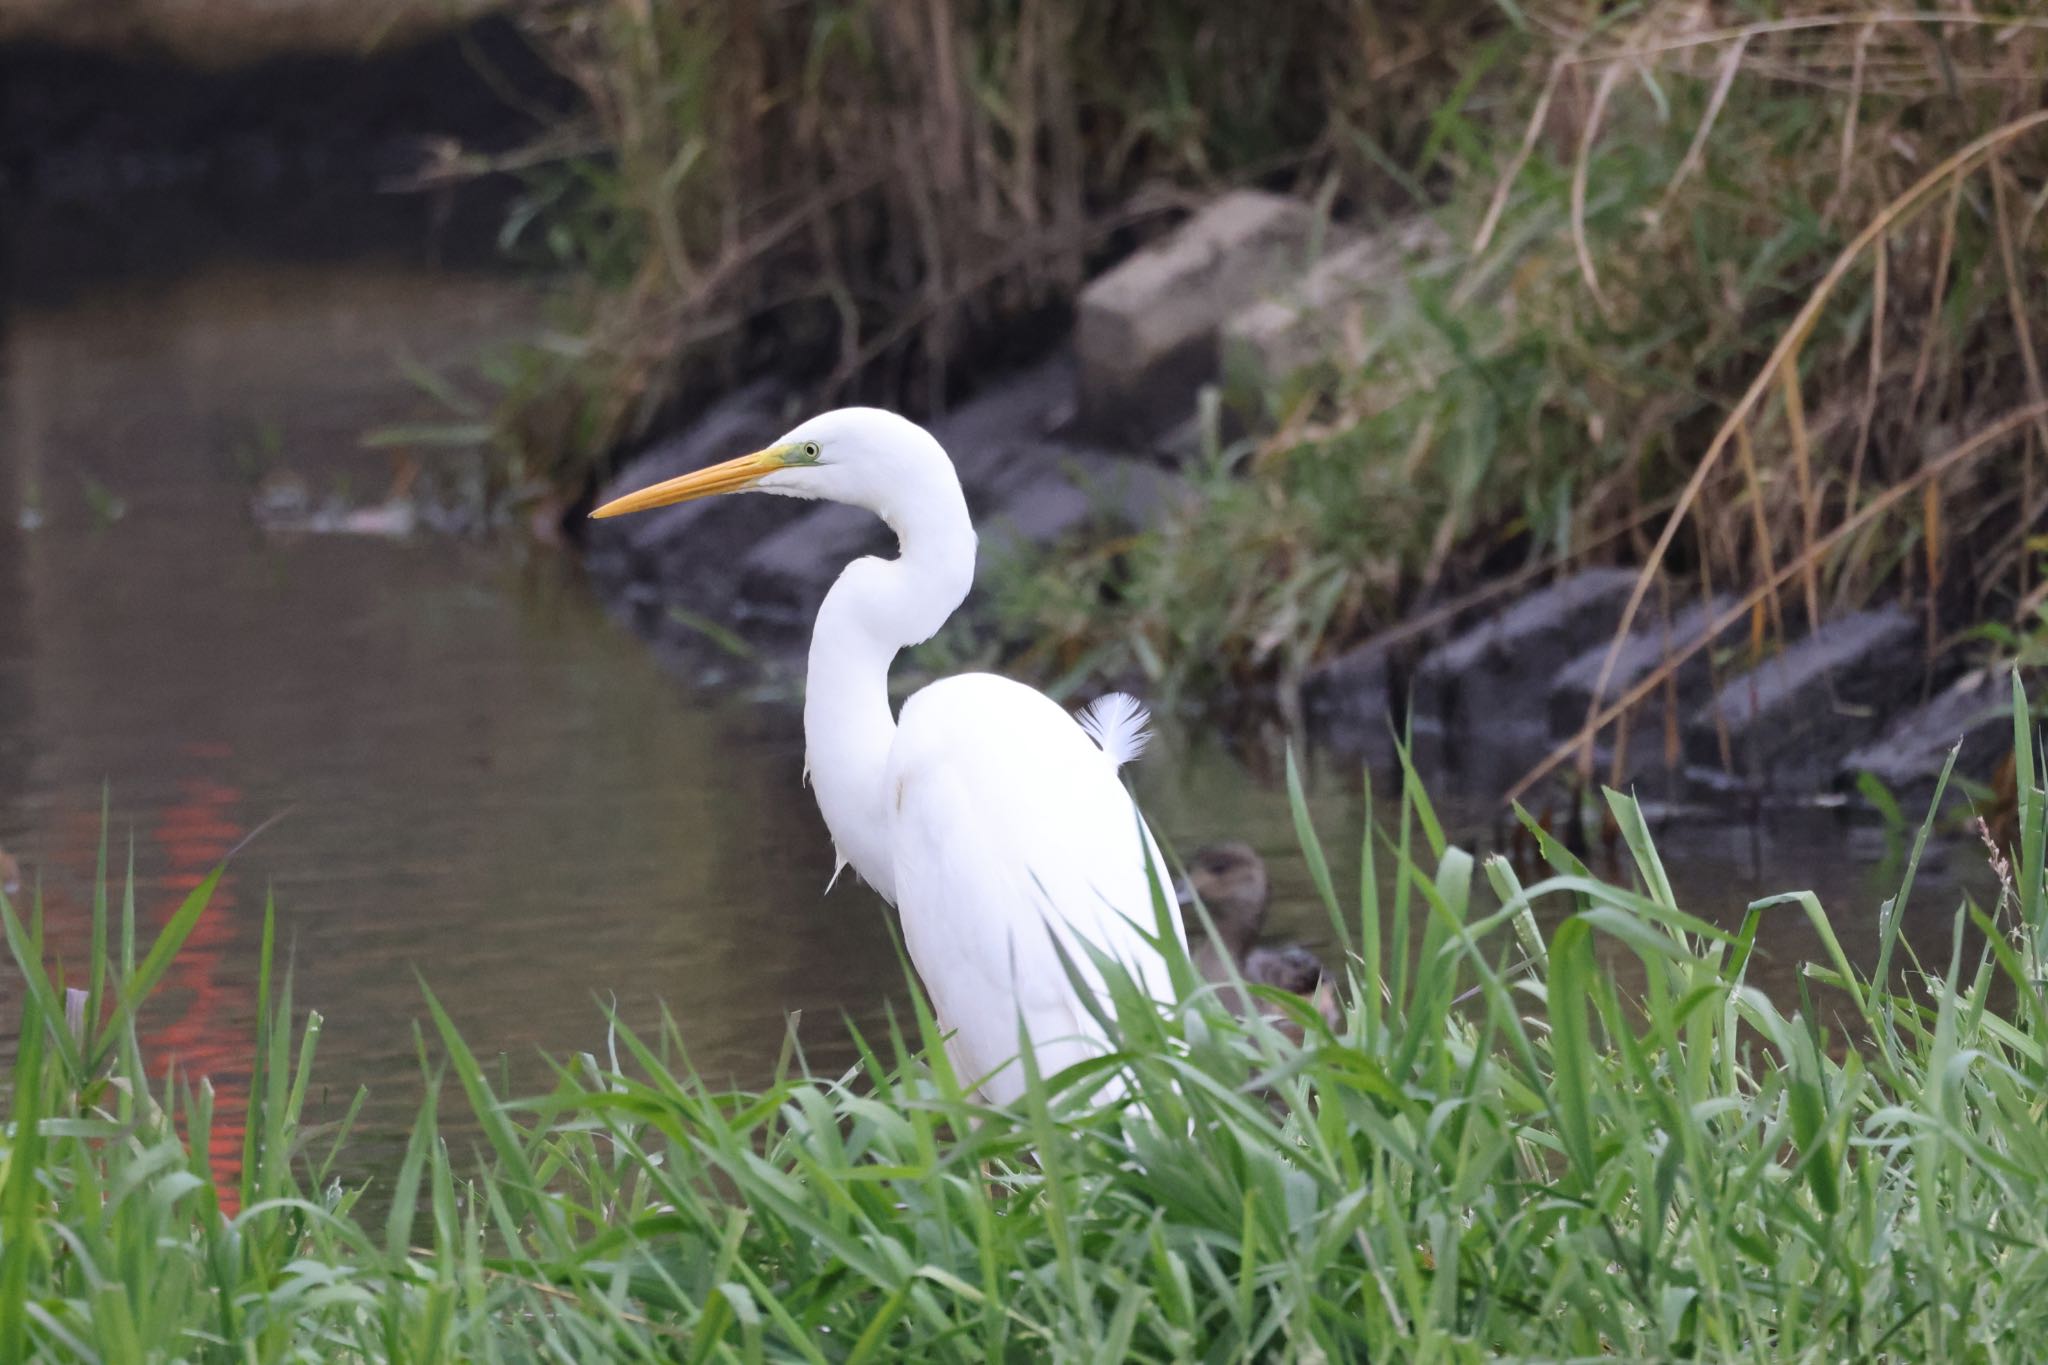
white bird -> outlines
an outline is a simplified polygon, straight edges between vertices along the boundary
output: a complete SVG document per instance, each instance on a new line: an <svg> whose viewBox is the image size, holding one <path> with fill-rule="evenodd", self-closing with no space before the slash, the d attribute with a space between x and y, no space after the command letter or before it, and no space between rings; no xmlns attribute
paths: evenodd
<svg viewBox="0 0 2048 1365"><path fill-rule="evenodd" d="M1116 771L1144 745L1144 711L1128 697L1103 698L1079 721L1041 692L1000 676L972 672L931 683L891 714L887 677L895 654L934 635L972 586L977 541L957 474L938 441L909 420L874 408L847 408L814 417L767 448L617 498L591 515L605 517L742 490L847 503L876 513L897 536L899 557L856 559L838 577L818 612L809 655L805 700L806 771L840 860L899 908L907 948L944 1029L956 1073L994 1105L1012 1104L1025 1090L1018 1043L1021 1026L1044 1076L1106 1049L1103 1033L1063 969L1055 940L1107 1010L1106 986L1083 943L1122 963L1153 1000L1175 999L1160 947L1147 862L1164 878L1167 867ZM1167 914L1167 931L1186 942L1178 914Z"/></svg>

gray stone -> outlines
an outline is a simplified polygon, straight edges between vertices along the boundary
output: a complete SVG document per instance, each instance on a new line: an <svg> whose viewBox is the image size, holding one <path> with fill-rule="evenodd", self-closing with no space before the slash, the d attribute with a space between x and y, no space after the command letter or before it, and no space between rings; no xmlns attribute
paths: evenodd
<svg viewBox="0 0 2048 1365"><path fill-rule="evenodd" d="M1932 798L1936 783L1951 751L1958 747L1955 774L1981 781L1990 781L1999 763L2012 752L2011 668L1973 670L1926 703L1892 720L1877 738L1856 748L1841 761L1837 776L1838 785L1852 788L1864 772L1876 777L1903 806L1909 819Z"/></svg>
<svg viewBox="0 0 2048 1365"><path fill-rule="evenodd" d="M1394 650L1382 637L1371 638L1311 668L1304 679L1305 712L1312 718L1338 714L1369 712L1382 716L1388 714L1391 700Z"/></svg>
<svg viewBox="0 0 2048 1365"><path fill-rule="evenodd" d="M1734 606L1733 598L1717 597L1706 603L1695 602L1667 620L1643 621L1653 610L1648 601L1638 614L1638 624L1623 643L1605 688L1599 694L1602 705L1626 692L1663 665L1675 650L1699 643L1714 620ZM1576 733L1587 717L1610 645L1603 640L1566 666L1551 684L1548 708L1551 735L1559 740ZM1628 771L1643 772L1643 760L1662 757L1669 684L1660 686L1631 709L1626 719L1630 740ZM1680 717L1691 713L1713 688L1711 647L1695 653L1679 666L1671 682L1676 686ZM1724 628L1720 640L1740 639L1743 629L1739 623ZM1615 729L1606 732L1611 742Z"/></svg>
<svg viewBox="0 0 2048 1365"><path fill-rule="evenodd" d="M1149 519L1179 481L1158 467L1049 436L1074 416L1073 358L1063 356L1009 378L928 426L952 458L980 534L983 568L1101 520L1137 525ZM835 504L816 506L745 550L739 562L739 618L789 626L806 625L844 565L863 554L894 554L894 541L884 525L870 513Z"/></svg>
<svg viewBox="0 0 2048 1365"><path fill-rule="evenodd" d="M1071 424L1076 414L1076 365L1072 353L1062 352L1049 360L1008 377L926 425L953 459L964 485L970 492L992 476L1012 444L1047 437Z"/></svg>
<svg viewBox="0 0 2048 1365"><path fill-rule="evenodd" d="M1082 447L1049 447L1030 462L1031 477L1017 480L986 515L979 516L981 569L985 571L1093 525L1141 526L1149 523L1168 502L1181 495L1184 485L1177 476L1146 461L1121 457Z"/></svg>
<svg viewBox="0 0 2048 1365"><path fill-rule="evenodd" d="M1395 669L1398 647L1385 643L1384 638L1372 638L1309 669L1302 682L1303 710L1322 740L1343 753L1363 755L1377 764L1393 759Z"/></svg>
<svg viewBox="0 0 2048 1365"><path fill-rule="evenodd" d="M1450 750L1470 741L1489 741L1501 733L1534 729L1539 743L1548 736L1549 680L1589 649L1613 635L1636 578L1632 569L1587 569L1534 592L1431 652L1415 670L1414 716L1440 721Z"/></svg>
<svg viewBox="0 0 2048 1365"><path fill-rule="evenodd" d="M864 555L893 553L893 540L884 524L869 511L838 503L812 503L795 519L754 543L741 557L738 600L730 613L734 618L793 628L806 626L844 565Z"/></svg>
<svg viewBox="0 0 2048 1365"><path fill-rule="evenodd" d="M1408 279L1419 258L1442 252L1447 242L1441 230L1428 219L1417 218L1396 223L1330 253L1315 263L1292 287L1253 302L1233 314L1221 328L1219 347L1221 372L1231 390L1259 394L1318 362L1361 363L1375 333L1384 331L1389 318L1415 307Z"/></svg>
<svg viewBox="0 0 2048 1365"><path fill-rule="evenodd" d="M1409 698L1420 754L1431 761L1426 764L1479 787L1509 783L1550 746L1548 710L1549 680L1580 655L1613 634L1636 577L1632 570L1596 567L1554 582L1459 634L1426 655L1415 670Z"/></svg>
<svg viewBox="0 0 2048 1365"><path fill-rule="evenodd" d="M1923 682L1918 647L1921 626L1913 617L1894 607L1857 612L1823 624L1820 629L1745 673L1724 681L1718 693L1691 716L1684 735L1687 760L1702 767L1720 766L1724 733L1733 777L1763 789L1823 785L1849 751L1878 733L1887 714L1911 698Z"/></svg>
<svg viewBox="0 0 2048 1365"><path fill-rule="evenodd" d="M1417 672L1420 687L1457 683L1459 679L1480 674L1521 679L1554 674L1614 631L1638 575L1627 568L1593 568L1576 573L1535 591L1457 636L1425 658Z"/></svg>
<svg viewBox="0 0 2048 1365"><path fill-rule="evenodd" d="M1095 524L1142 525L1181 486L1176 476L1149 464L1078 446L1026 438L987 442L959 463L970 480L966 491L980 537L977 577L1024 553ZM861 555L893 555L896 547L886 527L870 513L837 504L821 505L746 551L739 591L747 614L770 624L807 624L844 565Z"/></svg>
<svg viewBox="0 0 2048 1365"><path fill-rule="evenodd" d="M739 562L746 548L802 514L801 505L775 497L702 500L586 524L585 565L601 595L618 598L629 583L653 584L657 590L642 611L658 611L668 599L703 614L718 615L737 589ZM768 444L791 425L785 389L762 380L712 404L688 430L654 444L628 462L600 492L601 502Z"/></svg>
<svg viewBox="0 0 2048 1365"><path fill-rule="evenodd" d="M1089 284L1078 300L1076 332L1080 366L1080 410L1089 430L1123 439L1145 439L1187 414L1197 387L1218 373L1217 334L1225 319L1302 269L1318 237L1318 216L1309 206L1293 199L1248 190L1229 193L1205 207L1162 240L1143 249Z"/></svg>

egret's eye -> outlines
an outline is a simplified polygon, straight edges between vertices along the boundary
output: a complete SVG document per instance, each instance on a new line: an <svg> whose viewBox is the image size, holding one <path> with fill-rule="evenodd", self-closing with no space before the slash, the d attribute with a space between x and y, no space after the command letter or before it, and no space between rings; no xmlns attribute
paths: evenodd
<svg viewBox="0 0 2048 1365"><path fill-rule="evenodd" d="M814 441L806 441L800 448L800 453L804 459L815 462L820 456L820 445Z"/></svg>

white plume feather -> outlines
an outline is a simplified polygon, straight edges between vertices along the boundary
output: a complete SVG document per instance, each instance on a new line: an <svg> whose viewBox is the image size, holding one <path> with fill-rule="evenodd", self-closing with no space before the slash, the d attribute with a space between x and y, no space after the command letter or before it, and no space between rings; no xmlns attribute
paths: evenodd
<svg viewBox="0 0 2048 1365"><path fill-rule="evenodd" d="M1079 712L1075 718L1083 729L1099 746L1116 768L1140 757L1152 738L1149 728L1149 713L1143 704L1127 693L1115 692L1098 697Z"/></svg>

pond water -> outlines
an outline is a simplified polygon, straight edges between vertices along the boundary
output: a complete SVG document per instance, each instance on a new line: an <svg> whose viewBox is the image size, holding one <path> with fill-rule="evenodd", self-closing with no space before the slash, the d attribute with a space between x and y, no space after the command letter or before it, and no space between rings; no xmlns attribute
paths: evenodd
<svg viewBox="0 0 2048 1365"><path fill-rule="evenodd" d="M245 1083L263 902L274 893L299 1003L326 1016L317 1072L333 1104L367 1083L367 1161L408 1123L419 1093L411 1027L424 1017L418 979L429 981L479 1051L538 1081L537 1056L602 1046L601 1000L645 1025L665 1000L706 1075L758 1082L775 1062L790 1014L815 1067L848 1061L843 1018L873 1026L903 981L882 905L850 878L825 896L832 857L801 774L798 716L788 699L691 690L597 607L565 553L441 538L265 533L250 504L280 486L372 504L418 471L360 442L366 429L434 414L401 362L448 366L531 323L534 302L508 281L374 259L345 264L216 263L169 281L109 285L7 310L0 339L0 839L44 897L53 956L81 967L105 792L119 867L132 843L146 932L224 855L231 869L146 1030L152 1056L213 1075L230 1125ZM1302 870L1275 765L1251 769L1212 740L1170 733L1140 767L1139 791L1162 838L1183 849L1219 836L1246 837L1275 864L1275 930L1326 943L1330 934ZM1830 816L1675 835L1667 850L1694 909L1730 919L1758 892L1813 886L1835 912L1845 941L1865 943L1886 884ZM1312 765L1313 806L1347 880L1364 811L1348 764ZM1786 911L1761 970L1768 983L1815 948L1811 932ZM1935 888L1916 898L1937 943L1954 898ZM12 971L0 976L0 1032L17 1018Z"/></svg>

